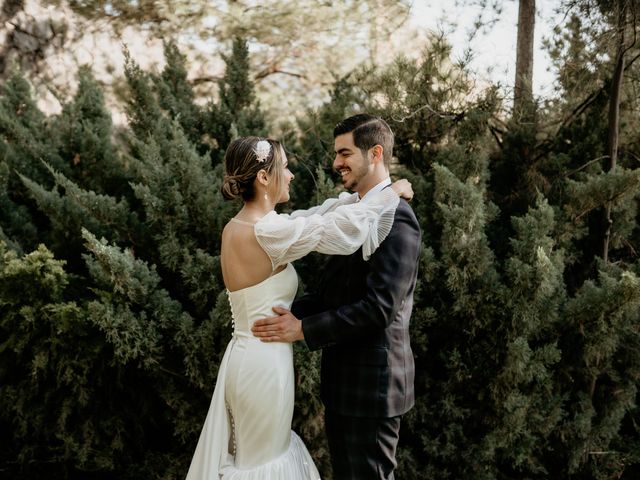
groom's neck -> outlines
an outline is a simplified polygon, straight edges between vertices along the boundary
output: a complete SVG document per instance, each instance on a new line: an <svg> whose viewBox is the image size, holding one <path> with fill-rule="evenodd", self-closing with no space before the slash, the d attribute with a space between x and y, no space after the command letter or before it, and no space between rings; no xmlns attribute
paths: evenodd
<svg viewBox="0 0 640 480"><path fill-rule="evenodd" d="M389 177L389 171L385 169L381 169L372 173L364 178L360 181L354 191L358 194L361 199L374 187L384 180Z"/></svg>

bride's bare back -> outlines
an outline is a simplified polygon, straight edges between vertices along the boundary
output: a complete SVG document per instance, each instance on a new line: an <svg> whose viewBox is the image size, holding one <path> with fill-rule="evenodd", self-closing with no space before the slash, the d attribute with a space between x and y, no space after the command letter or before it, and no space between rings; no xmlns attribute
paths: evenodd
<svg viewBox="0 0 640 480"><path fill-rule="evenodd" d="M258 242L255 236L253 225L248 223L236 221L228 222L222 233L221 256L221 267L225 286L230 291L235 291L255 285L265 280L275 273L272 269L271 261Z"/></svg>

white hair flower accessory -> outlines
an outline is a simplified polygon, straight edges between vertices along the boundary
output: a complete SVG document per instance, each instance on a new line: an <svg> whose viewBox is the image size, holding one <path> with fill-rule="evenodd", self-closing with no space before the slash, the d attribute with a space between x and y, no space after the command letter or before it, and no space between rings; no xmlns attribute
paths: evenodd
<svg viewBox="0 0 640 480"><path fill-rule="evenodd" d="M258 162L263 163L268 157L271 151L271 145L266 139L258 141L254 150Z"/></svg>

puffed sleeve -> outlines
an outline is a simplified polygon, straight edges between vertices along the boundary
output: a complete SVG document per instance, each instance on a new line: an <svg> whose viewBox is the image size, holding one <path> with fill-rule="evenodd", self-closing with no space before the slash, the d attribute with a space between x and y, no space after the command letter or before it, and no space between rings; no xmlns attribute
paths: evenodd
<svg viewBox="0 0 640 480"><path fill-rule="evenodd" d="M350 196L329 200L314 209L303 211L304 215L296 212L290 215L271 212L258 221L254 227L256 238L271 260L273 268L298 259L313 251L334 255L350 255L362 246L363 258L367 260L389 233L393 224L395 212L399 202L399 197L391 188L387 188L363 201L355 203L355 199Z"/></svg>
<svg viewBox="0 0 640 480"><path fill-rule="evenodd" d="M326 200L321 204L304 210L300 209L294 211L290 214L280 214L283 216L290 218L308 217L316 214L323 215L334 210L341 206L356 203L358 199L358 193L350 194L346 192L342 192L337 198L330 198Z"/></svg>

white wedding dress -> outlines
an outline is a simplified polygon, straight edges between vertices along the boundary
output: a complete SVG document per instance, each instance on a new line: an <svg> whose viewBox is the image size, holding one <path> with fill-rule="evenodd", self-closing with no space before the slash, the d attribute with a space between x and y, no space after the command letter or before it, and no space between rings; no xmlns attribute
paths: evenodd
<svg viewBox="0 0 640 480"><path fill-rule="evenodd" d="M390 231L399 199L393 190L386 189L365 201L356 203L357 195L345 195L308 210L295 212L290 215L269 213L253 226L257 240L271 259L274 270L283 265L287 266L260 283L228 294L232 312L234 331L221 363L212 400L186 480L318 480L320 476L303 442L291 429L294 401L294 378L292 345L287 343L264 343L252 335L251 327L256 320L273 316L272 306L290 308L298 288L297 274L290 262L313 251L330 254L351 254L362 246L364 258L368 258Z"/></svg>

